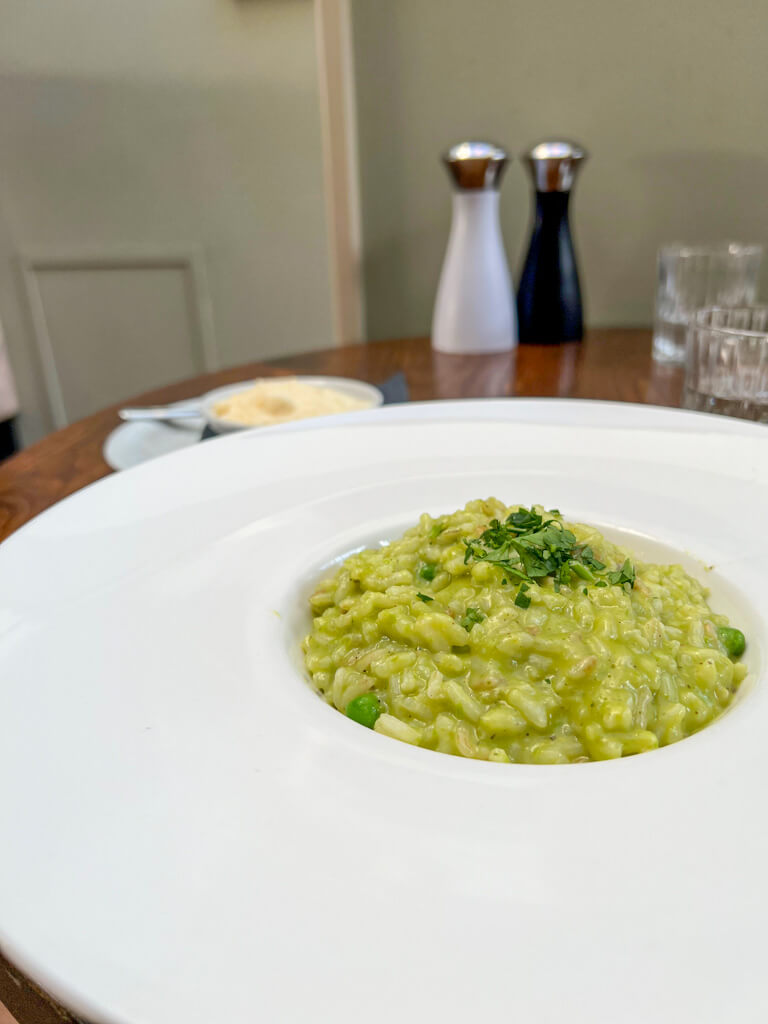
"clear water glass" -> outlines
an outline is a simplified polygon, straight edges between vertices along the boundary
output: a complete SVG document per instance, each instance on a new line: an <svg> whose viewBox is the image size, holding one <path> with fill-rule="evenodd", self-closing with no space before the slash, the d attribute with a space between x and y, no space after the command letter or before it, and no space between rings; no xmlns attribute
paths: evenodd
<svg viewBox="0 0 768 1024"><path fill-rule="evenodd" d="M658 362L680 364L685 362L687 327L694 312L702 308L746 306L754 303L763 248L758 244L723 243L712 245L696 246L673 244L663 246L658 253L658 277L652 358Z"/></svg>
<svg viewBox="0 0 768 1024"><path fill-rule="evenodd" d="M766 423L768 419L768 306L754 306L743 308L711 308L698 311L688 327L683 405L688 409L718 413Z"/></svg>

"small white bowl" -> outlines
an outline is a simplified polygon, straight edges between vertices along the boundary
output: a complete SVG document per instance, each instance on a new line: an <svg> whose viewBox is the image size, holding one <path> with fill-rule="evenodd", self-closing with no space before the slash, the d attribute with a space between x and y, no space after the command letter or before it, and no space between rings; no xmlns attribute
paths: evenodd
<svg viewBox="0 0 768 1024"><path fill-rule="evenodd" d="M201 400L201 412L211 429L218 433L222 433L254 428L254 424L242 424L218 417L214 411L217 404L237 394L248 390L261 381L278 381L288 378L276 377L269 377L240 382L213 390L204 395ZM332 389L346 396L366 402L365 408L373 408L383 404L384 396L378 388L366 382L348 378L328 376L311 376L297 375L295 379L312 386Z"/></svg>

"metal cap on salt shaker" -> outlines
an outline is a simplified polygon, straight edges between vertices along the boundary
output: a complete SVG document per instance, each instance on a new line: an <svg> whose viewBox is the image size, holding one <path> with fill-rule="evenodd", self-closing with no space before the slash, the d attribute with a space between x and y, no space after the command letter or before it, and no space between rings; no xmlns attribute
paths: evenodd
<svg viewBox="0 0 768 1024"><path fill-rule="evenodd" d="M466 141L455 145L443 154L442 159L457 189L464 191L477 190L498 190L505 167L510 158L507 152L493 143L477 141Z"/></svg>
<svg viewBox="0 0 768 1024"><path fill-rule="evenodd" d="M530 169L537 192L567 192L572 188L576 174L580 166L588 157L586 150L577 143L561 139L541 141L520 155L521 159Z"/></svg>

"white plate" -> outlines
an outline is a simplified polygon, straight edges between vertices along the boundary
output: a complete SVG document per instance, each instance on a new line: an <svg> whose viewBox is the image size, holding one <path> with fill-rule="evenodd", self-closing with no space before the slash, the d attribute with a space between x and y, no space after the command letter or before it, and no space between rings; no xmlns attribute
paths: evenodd
<svg viewBox="0 0 768 1024"><path fill-rule="evenodd" d="M768 776L766 661L768 468L764 427L688 414L586 403L494 401L399 407L284 429L247 432L174 454L87 488L35 520L0 546L0 801L0 941L5 954L88 1020L113 1024L187 1024L328 1021L357 1023L494 1020L507 1015L541 1024L762 1023L768 1015L763 940L768 904L765 792ZM398 533L422 511L452 511L471 497L494 493L508 501L539 501L627 536L638 551L688 551L712 565L713 602L746 629L753 680L727 715L695 737L657 752L615 762L573 766L509 766L469 761L413 748L363 729L320 702L302 680L296 648L308 580L329 560L359 545Z"/></svg>
<svg viewBox="0 0 768 1024"><path fill-rule="evenodd" d="M118 471L126 470L163 455L196 445L200 440L204 422L194 428L187 426L174 426L158 421L138 421L123 423L110 432L103 445L102 452L104 459L111 468Z"/></svg>

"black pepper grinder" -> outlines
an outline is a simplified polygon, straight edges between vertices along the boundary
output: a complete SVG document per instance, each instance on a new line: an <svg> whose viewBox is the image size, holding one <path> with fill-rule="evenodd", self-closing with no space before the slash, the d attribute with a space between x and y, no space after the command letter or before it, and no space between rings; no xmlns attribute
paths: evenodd
<svg viewBox="0 0 768 1024"><path fill-rule="evenodd" d="M586 151L576 143L564 141L543 141L522 154L522 160L531 172L535 188L535 217L529 248L520 279L517 298L519 343L554 344L567 341L580 341L583 335L582 302L575 255L568 218L570 193L579 167L587 157Z"/></svg>

